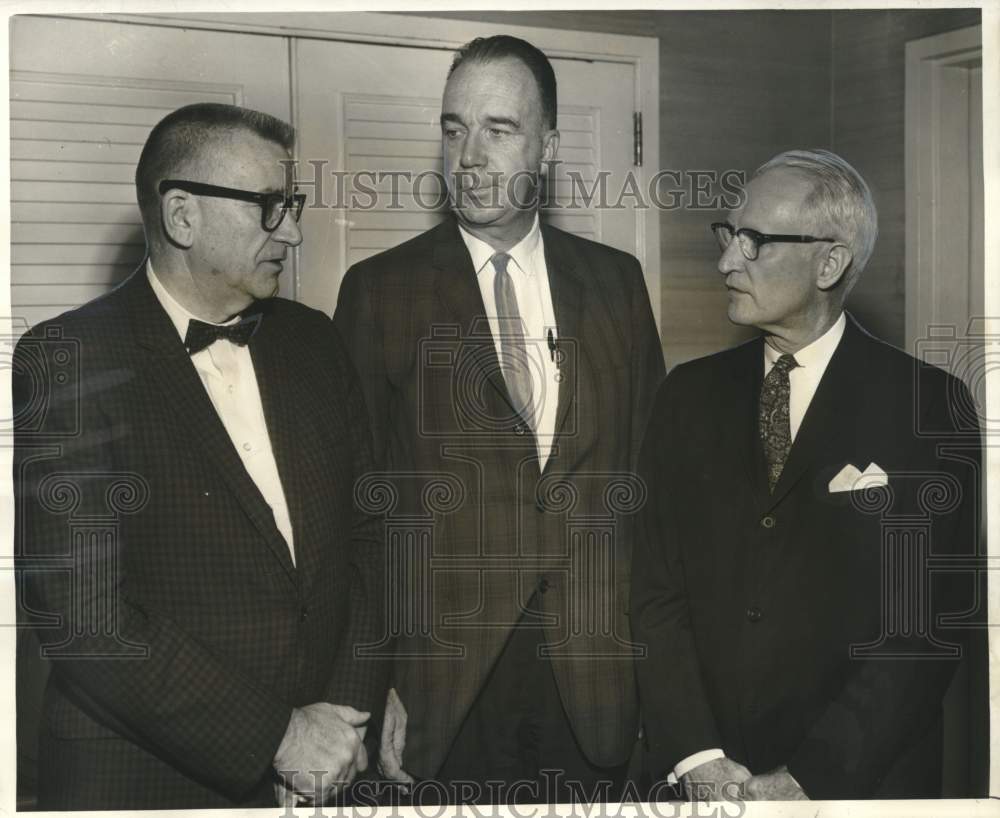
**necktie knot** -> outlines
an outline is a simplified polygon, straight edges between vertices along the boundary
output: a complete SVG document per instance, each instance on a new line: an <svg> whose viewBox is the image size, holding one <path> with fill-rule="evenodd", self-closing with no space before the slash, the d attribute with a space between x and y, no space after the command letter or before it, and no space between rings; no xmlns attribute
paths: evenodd
<svg viewBox="0 0 1000 818"><path fill-rule="evenodd" d="M506 253L501 252L493 255L490 260L493 265L496 272L500 274L505 274L511 257Z"/></svg>
<svg viewBox="0 0 1000 818"><path fill-rule="evenodd" d="M261 314L254 314L234 324L224 325L211 324L195 319L190 319L184 341L189 354L193 355L209 346L217 340L224 339L241 346L246 345L259 326Z"/></svg>
<svg viewBox="0 0 1000 818"><path fill-rule="evenodd" d="M799 365L793 355L789 354L782 354L773 365L774 369L776 369L781 373L787 373L791 370L799 366Z"/></svg>

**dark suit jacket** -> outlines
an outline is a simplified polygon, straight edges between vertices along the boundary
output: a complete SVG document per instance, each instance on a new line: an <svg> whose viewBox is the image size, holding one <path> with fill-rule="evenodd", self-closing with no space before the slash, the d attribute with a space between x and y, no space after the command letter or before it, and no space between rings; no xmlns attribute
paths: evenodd
<svg viewBox="0 0 1000 818"><path fill-rule="evenodd" d="M717 746L757 774L784 764L812 798L910 797L939 794L941 749L940 718L942 697L957 661L950 648L962 641L962 628L942 628L936 617L970 607L971 576L934 572L916 602L897 593L928 573L918 555L975 554L980 444L973 405L961 382L871 337L850 320L804 418L775 491L769 494L756 422L763 367L762 339L675 368L662 386L644 446L642 471L650 490L633 572L633 627L650 652L638 669L647 732L660 772L692 753ZM873 461L888 474L888 489L830 494L827 484L848 462L863 471ZM896 595L884 594L883 583L896 587Z"/></svg>
<svg viewBox="0 0 1000 818"><path fill-rule="evenodd" d="M377 459L391 474L390 538L398 531L394 599L397 606L395 683L409 714L404 766L418 777L435 776L464 717L532 594L541 605L562 700L583 752L595 765L618 765L628 757L637 733L633 651L627 619L632 513L642 498L632 473L651 402L663 373L662 355L639 263L627 254L543 225L542 234L562 357L555 450L541 474L532 435L511 407L471 259L452 218L426 233L352 267L344 279L335 318L360 373L373 423Z"/></svg>
<svg viewBox="0 0 1000 818"><path fill-rule="evenodd" d="M106 296L36 327L18 343L15 362L17 541L27 612L51 658L52 672L45 698L41 742L40 807L58 809L201 807L274 803L267 776L294 707L322 700L379 711L385 695L385 670L379 663L355 660L353 646L378 640L383 634L381 529L378 519L359 512L352 501L355 480L370 468L371 436L358 381L331 323L320 313L281 298L259 303L263 319L250 347L274 453L293 524L296 565L214 409L182 342L141 270Z"/></svg>

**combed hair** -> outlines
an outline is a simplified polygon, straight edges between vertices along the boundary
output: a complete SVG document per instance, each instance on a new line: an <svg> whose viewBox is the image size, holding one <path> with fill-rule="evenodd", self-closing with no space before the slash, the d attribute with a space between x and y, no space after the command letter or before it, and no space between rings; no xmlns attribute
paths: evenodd
<svg viewBox="0 0 1000 818"><path fill-rule="evenodd" d="M555 129L557 121L557 86L554 71L548 59L543 52L525 40L507 35L498 35L490 37L474 39L461 47L456 53L449 71L448 78L465 60L486 63L510 57L520 60L531 72L536 82L541 100L543 121L548 129Z"/></svg>
<svg viewBox="0 0 1000 818"><path fill-rule="evenodd" d="M867 264L873 252L878 232L877 210L869 187L856 169L840 156L824 149L794 150L781 153L758 168L754 176L779 167L793 168L803 172L813 183L813 189L805 204L834 228L835 235L850 247L853 257L848 273L852 284Z"/></svg>
<svg viewBox="0 0 1000 818"><path fill-rule="evenodd" d="M154 126L142 150L135 175L137 197L144 219L158 213L159 199L158 185L162 180L176 177L180 171L199 160L205 150L220 139L239 131L247 131L277 144L291 153L295 138L294 128L285 122L266 113L231 105L205 102L184 106L170 113Z"/></svg>

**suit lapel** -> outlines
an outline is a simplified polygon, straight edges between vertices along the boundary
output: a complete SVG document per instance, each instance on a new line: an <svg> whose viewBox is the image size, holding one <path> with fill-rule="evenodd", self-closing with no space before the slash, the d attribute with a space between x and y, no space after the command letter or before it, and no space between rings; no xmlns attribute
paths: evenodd
<svg viewBox="0 0 1000 818"><path fill-rule="evenodd" d="M734 360L734 368L732 374L733 393L728 399L732 433L732 447L737 453L757 509L762 509L769 501L769 497L763 453L758 430L758 404L763 375L763 339L760 338L743 346Z"/></svg>
<svg viewBox="0 0 1000 818"><path fill-rule="evenodd" d="M322 434L331 434L332 430L322 430L317 434L311 427L312 418L303 416L303 410L314 402L309 382L293 375L297 362L288 360L289 350L296 348L292 339L287 337L286 326L267 316L265 307L265 316L249 345L261 398L269 437L293 530L297 576L304 587L318 572L312 569L321 561L322 541L306 535L318 527L308 518L316 506L308 502L312 489L302 453L302 445L322 445ZM288 550L282 538L281 543L287 556ZM300 354L308 354L308 350L302 350Z"/></svg>
<svg viewBox="0 0 1000 818"><path fill-rule="evenodd" d="M509 411L514 412L514 404L508 391L499 363L492 334L486 316L486 311L476 274L467 248L460 235L454 218L450 218L438 227L433 252L432 263L436 270L435 287L437 294L456 323L461 327L463 346L468 345L468 351L486 364L486 379L506 404Z"/></svg>
<svg viewBox="0 0 1000 818"><path fill-rule="evenodd" d="M564 424L576 395L576 386L580 374L581 338L581 324L584 290L584 283L577 268L577 260L561 246L555 233L543 226L542 230L547 271L560 344L558 350L561 359L556 422L553 433L558 436ZM549 464L555 459L549 458Z"/></svg>
<svg viewBox="0 0 1000 818"><path fill-rule="evenodd" d="M150 287L143 264L124 285L135 341L148 355L148 372L160 390L162 399L189 434L194 448L209 462L215 466L255 527L294 581L294 571L286 543L275 525L272 512L244 467L205 389L175 328Z"/></svg>
<svg viewBox="0 0 1000 818"><path fill-rule="evenodd" d="M769 498L768 509L775 507L799 481L810 466L826 454L835 443L843 426L844 418L851 416L851 403L859 393L852 385L857 378L859 363L858 344L862 331L849 319L842 338L830 361L803 419L778 482Z"/></svg>

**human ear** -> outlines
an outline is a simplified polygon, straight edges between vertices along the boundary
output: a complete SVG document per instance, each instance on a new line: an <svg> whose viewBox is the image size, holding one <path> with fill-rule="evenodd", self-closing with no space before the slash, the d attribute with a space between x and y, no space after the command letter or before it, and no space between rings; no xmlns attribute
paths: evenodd
<svg viewBox="0 0 1000 818"><path fill-rule="evenodd" d="M823 258L817 279L817 286L824 291L829 290L836 286L841 280L850 266L854 256L851 251L846 245L838 243L832 246Z"/></svg>
<svg viewBox="0 0 1000 818"><path fill-rule="evenodd" d="M175 245L183 249L189 249L194 242L195 224L198 218L194 212L196 206L192 198L184 192L174 189L166 191L161 200L161 218L164 234Z"/></svg>
<svg viewBox="0 0 1000 818"><path fill-rule="evenodd" d="M560 139L559 130L553 129L546 132L543 136L543 147L542 160L543 174L545 171L545 163L554 160L558 150Z"/></svg>

